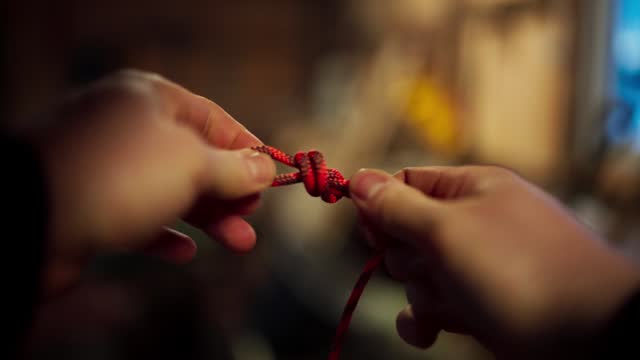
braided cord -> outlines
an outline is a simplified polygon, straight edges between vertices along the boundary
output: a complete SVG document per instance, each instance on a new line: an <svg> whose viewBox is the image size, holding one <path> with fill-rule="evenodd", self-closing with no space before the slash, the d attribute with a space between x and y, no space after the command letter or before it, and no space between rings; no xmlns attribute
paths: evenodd
<svg viewBox="0 0 640 360"><path fill-rule="evenodd" d="M286 165L298 169L298 171L277 175L272 184L273 187L283 186L302 182L306 190L311 196L320 197L326 202L331 203L335 203L343 197L349 197L349 183L340 172L335 169L327 167L323 155L319 151L299 152L292 156L270 146L263 145L251 148L257 151L268 155L274 160Z"/></svg>
<svg viewBox="0 0 640 360"><path fill-rule="evenodd" d="M340 172L335 169L327 167L323 156L319 151L299 152L292 156L270 146L264 145L253 147L252 149L268 155L274 160L297 169L299 171L277 175L272 184L273 188L302 182L310 196L319 197L327 203L335 203L343 197L350 197L349 190L349 182ZM329 353L328 360L338 360L341 352L343 342L359 300L369 280L382 261L384 255L376 254L366 263L352 291L341 316Z"/></svg>

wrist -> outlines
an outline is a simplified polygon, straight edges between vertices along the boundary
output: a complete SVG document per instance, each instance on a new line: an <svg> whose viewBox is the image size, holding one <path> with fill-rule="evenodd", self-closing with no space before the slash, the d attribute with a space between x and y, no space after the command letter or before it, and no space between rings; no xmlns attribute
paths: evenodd
<svg viewBox="0 0 640 360"><path fill-rule="evenodd" d="M553 314L547 325L547 333L541 339L553 339L542 343L536 343L538 350L542 349L543 355L555 358L592 358L594 352L599 350L610 323L616 314L640 287L640 272L637 266L628 259L612 250L597 246L592 258L584 257L589 266L582 267L582 274L576 272L576 278L572 283L557 288L552 296L555 298Z"/></svg>

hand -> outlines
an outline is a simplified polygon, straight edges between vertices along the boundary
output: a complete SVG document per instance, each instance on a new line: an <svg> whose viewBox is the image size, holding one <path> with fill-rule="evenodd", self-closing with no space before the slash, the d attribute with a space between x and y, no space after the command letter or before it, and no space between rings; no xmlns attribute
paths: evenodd
<svg viewBox="0 0 640 360"><path fill-rule="evenodd" d="M61 105L53 115L52 125L34 138L41 152L49 185L51 201L50 248L46 285L50 290L68 286L77 276L87 258L96 251L115 250L139 250L154 254L174 262L189 261L195 255L195 243L187 236L165 228L182 217L235 251L247 251L253 247L256 240L254 229L240 217L251 213L257 205L260 192L269 186L275 174L275 166L269 158L247 148L262 143L216 104L156 75L133 71L126 71L102 80Z"/></svg>
<svg viewBox="0 0 640 360"><path fill-rule="evenodd" d="M441 329L473 336L501 357L516 358L555 351L573 351L571 342L585 340L596 334L612 314L639 285L639 270L626 259L608 247L555 200L508 170L494 167L426 167L405 169L392 177L380 171L364 170L352 177L350 190L368 236L375 246L385 247L385 264L393 277L406 283L408 306L398 315L397 326L400 336L411 344L422 347L431 346ZM582 349L589 348L581 342Z"/></svg>

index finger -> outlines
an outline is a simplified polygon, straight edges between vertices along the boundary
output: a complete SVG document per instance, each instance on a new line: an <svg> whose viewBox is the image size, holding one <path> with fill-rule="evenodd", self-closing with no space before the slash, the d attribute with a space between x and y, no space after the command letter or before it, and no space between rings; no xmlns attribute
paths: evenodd
<svg viewBox="0 0 640 360"><path fill-rule="evenodd" d="M261 141L217 104L210 100L195 94L181 86L159 75L135 71L132 71L133 75L141 77L151 82L156 90L161 94L165 108L177 121L191 128L203 137L207 143L220 148L232 150L261 145Z"/></svg>
<svg viewBox="0 0 640 360"><path fill-rule="evenodd" d="M448 200L479 194L491 184L503 179L512 177L513 173L504 168L493 166L427 166L423 167L412 167L404 168L393 176L412 187L418 189L426 195L437 199Z"/></svg>

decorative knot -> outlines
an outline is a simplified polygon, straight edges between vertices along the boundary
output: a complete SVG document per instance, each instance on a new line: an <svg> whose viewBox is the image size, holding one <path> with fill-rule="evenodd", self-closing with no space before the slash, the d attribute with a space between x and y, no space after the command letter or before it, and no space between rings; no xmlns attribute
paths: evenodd
<svg viewBox="0 0 640 360"><path fill-rule="evenodd" d="M323 155L319 152L314 150L307 152L299 152L292 156L270 146L262 145L253 147L253 150L267 154L274 160L297 169L297 172L282 174L276 176L272 184L274 187L303 182L306 190L310 195L315 197L320 196L325 202L334 203L343 197L349 197L349 180L345 180L342 174L335 169L327 168ZM327 360L338 360L340 356L342 345L352 317L361 296L367 283L374 272L379 266L383 260L383 252L373 256L366 264L352 291L341 317L336 332Z"/></svg>
<svg viewBox="0 0 640 360"><path fill-rule="evenodd" d="M290 173L280 174L276 176L272 184L273 187L288 185L302 182L306 190L311 196L320 197L327 203L335 203L343 197L349 197L349 183L339 171L335 169L327 167L323 155L319 151L313 150L306 152L299 152L292 156L283 152L278 149L265 145L252 147L253 150L269 155L272 159L281 163L297 169L299 171Z"/></svg>

